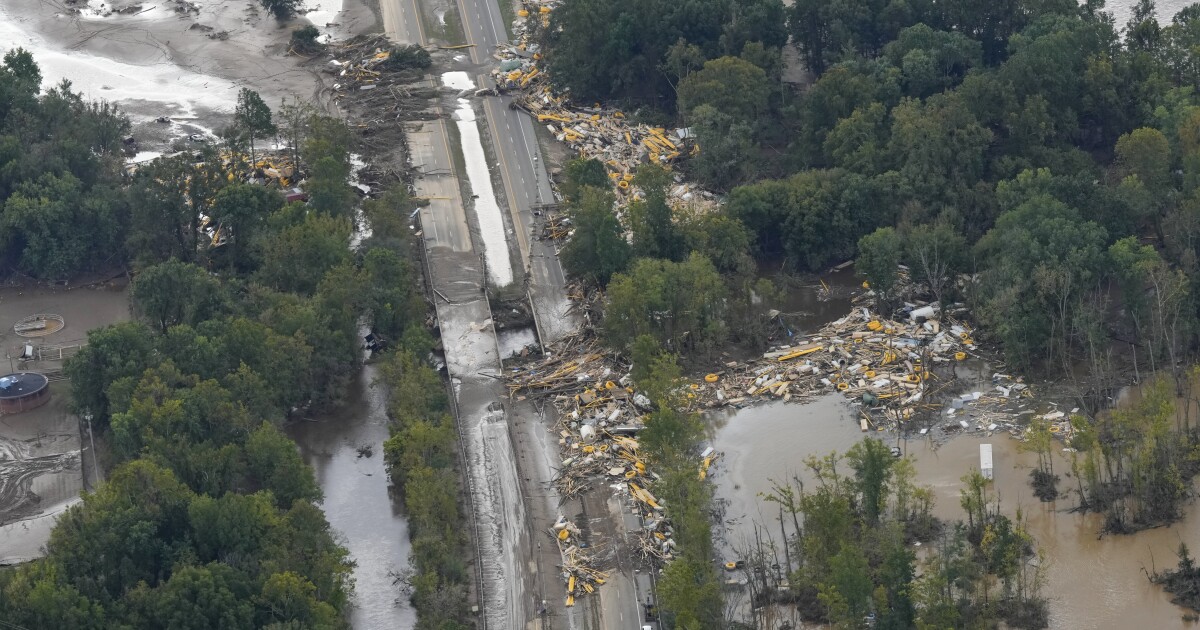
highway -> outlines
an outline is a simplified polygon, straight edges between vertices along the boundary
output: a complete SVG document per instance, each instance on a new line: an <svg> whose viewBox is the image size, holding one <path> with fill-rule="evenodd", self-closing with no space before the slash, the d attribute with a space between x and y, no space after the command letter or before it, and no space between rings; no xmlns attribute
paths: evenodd
<svg viewBox="0 0 1200 630"><path fill-rule="evenodd" d="M550 343L578 329L580 322L566 297L566 279L553 244L533 238L532 232L539 227L533 208L538 205L555 202L548 172L538 146L532 117L510 107L511 97L483 98L484 111L499 164L522 263L529 274L529 290L542 343ZM473 64L490 67L497 44L509 41L502 15L495 0L457 0L467 43L471 44L470 59ZM481 87L494 85L489 75L477 74L475 83Z"/></svg>
<svg viewBox="0 0 1200 630"><path fill-rule="evenodd" d="M461 452L460 460L470 504L469 524L476 552L477 581L475 587L481 611L481 626L487 630L521 630L531 617L533 573L525 566L531 551L530 520L526 513L525 488L519 479L515 445L509 430L509 411L501 403L507 390L495 376L502 370L486 285L484 262L473 242L461 184L466 175L454 172L445 102L435 101L439 116L407 130L410 161L418 173L414 183L417 196L430 199L420 212L427 276L436 297L434 301L448 371L455 384L455 405ZM428 44L416 0L382 0L379 6L388 37L400 43Z"/></svg>
<svg viewBox="0 0 1200 630"><path fill-rule="evenodd" d="M547 431L549 423L529 401L507 401L502 383L490 376L499 372L498 356L485 299L480 298L485 281L471 240L470 223L452 160L445 108L438 120L426 122L408 135L412 163L422 173L415 183L418 195L432 200L420 213L431 282L440 294L436 304L449 371L458 383L459 427L469 479L481 578L483 627L487 630L553 629L626 630L640 618L636 592L627 563L598 594L565 609L557 547L546 542L540 528L571 509L560 502L551 485L552 464L558 460L557 443ZM566 280L553 243L532 237L540 228L534 207L555 201L531 117L509 107L509 97L483 97L480 101L495 170L512 223L522 268L514 276L525 279L541 342L547 344L579 329L580 319L566 295ZM508 38L495 0L458 0L458 8L469 48L469 69L479 87L493 85L489 73L496 44ZM429 45L420 16L419 0L381 0L381 15L388 36L399 42ZM612 525L623 530L619 519Z"/></svg>

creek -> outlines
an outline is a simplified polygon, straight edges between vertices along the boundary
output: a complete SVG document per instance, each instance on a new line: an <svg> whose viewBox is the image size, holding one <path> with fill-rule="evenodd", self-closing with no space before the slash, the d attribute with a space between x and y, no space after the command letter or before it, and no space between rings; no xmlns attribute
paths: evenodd
<svg viewBox="0 0 1200 630"><path fill-rule="evenodd" d="M358 373L349 387L346 403L332 412L289 425L286 432L299 446L302 457L313 469L324 496L322 508L340 543L348 549L354 562L354 599L349 618L353 627L362 630L381 628L412 629L416 623L416 613L395 578L409 570L410 545L407 520L387 475L383 454L383 442L389 437L385 390L375 383L378 368L368 363Z"/></svg>

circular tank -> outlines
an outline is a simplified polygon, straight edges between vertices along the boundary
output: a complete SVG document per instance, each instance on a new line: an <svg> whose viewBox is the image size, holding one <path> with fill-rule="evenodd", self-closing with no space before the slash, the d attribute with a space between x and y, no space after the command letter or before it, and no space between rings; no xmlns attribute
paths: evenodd
<svg viewBox="0 0 1200 630"><path fill-rule="evenodd" d="M37 373L15 373L0 377L0 413L16 413L38 407L49 401L50 395L47 376Z"/></svg>

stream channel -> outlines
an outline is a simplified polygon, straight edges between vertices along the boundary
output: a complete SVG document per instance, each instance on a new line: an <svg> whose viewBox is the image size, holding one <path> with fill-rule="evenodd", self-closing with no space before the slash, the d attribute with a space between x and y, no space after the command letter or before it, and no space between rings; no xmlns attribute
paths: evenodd
<svg viewBox="0 0 1200 630"><path fill-rule="evenodd" d="M353 627L359 630L386 628L406 630L416 626L416 614L395 575L408 569L411 549L406 518L385 470L382 444L389 436L386 409L386 393L381 385L374 384L378 368L368 363L358 373L349 388L346 403L332 412L289 425L286 432L299 446L302 457L313 469L324 496L322 508L340 543L347 547L356 565L353 572L355 593L350 618Z"/></svg>

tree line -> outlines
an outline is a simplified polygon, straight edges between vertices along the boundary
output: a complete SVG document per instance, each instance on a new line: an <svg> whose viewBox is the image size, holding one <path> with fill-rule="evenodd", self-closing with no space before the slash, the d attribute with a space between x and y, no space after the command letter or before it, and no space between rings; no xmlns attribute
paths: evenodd
<svg viewBox="0 0 1200 630"><path fill-rule="evenodd" d="M865 438L846 452L806 458L807 481L799 476L787 482L777 482L764 499L777 507L780 538L753 550L748 571L764 583L753 591L756 606L778 601L794 604L806 620L827 622L842 628L959 628L990 627L1002 621L1012 627L1040 628L1047 624L1047 601L1039 594L1043 575L1036 561L1042 554L1025 528L1020 510L1014 520L1001 513L999 498L990 494L987 481L975 470L965 476L959 499L967 520L945 524L931 515L934 500L931 488L916 485L913 460L895 456L881 440ZM772 563L785 565L786 589L769 588L766 568ZM930 552L918 555L913 543L928 543Z"/></svg>
<svg viewBox="0 0 1200 630"><path fill-rule="evenodd" d="M44 558L0 573L0 619L26 627L115 628L343 628L352 587L352 560L336 540L318 505L322 496L311 471L280 427L288 418L337 404L361 358L360 319L388 345L425 357L434 343L426 327L426 306L409 259L406 214L415 206L403 187L361 205L374 234L351 249L353 194L349 186L351 134L344 124L299 104L272 112L250 91L239 97L236 127L224 133L224 146L152 161L130 177L122 173L119 140L107 146L96 138L109 126L126 130L125 116L107 106L84 103L65 84L38 95L39 72L28 52L10 51L0 72L1 146L8 147L1 160L3 263L39 277L56 278L120 263L134 267L130 296L136 320L90 330L87 344L66 363L73 410L87 416L112 446L109 478L62 515L51 535ZM308 202L287 202L278 189L245 181L257 168L252 143L277 129L287 137L296 160L294 177L307 179ZM434 598L452 595L437 583L416 593ZM417 485L407 503L420 515Z"/></svg>
<svg viewBox="0 0 1200 630"><path fill-rule="evenodd" d="M1138 0L1127 23L1118 26L1101 1L819 0L700 0L683 4L568 0L540 35L554 87L578 103L607 100L641 123L689 128L701 150L667 174L653 164L638 171L631 200L612 197L604 163L568 164L563 189L573 231L562 257L569 273L606 290L600 333L615 349L637 353L640 344L704 358L730 340L762 346L769 336L763 315L775 288L759 278L756 265L781 262L792 271L819 271L852 258L886 311L896 308L902 273L923 298L965 303L979 325L976 336L998 344L1012 368L1034 374L1058 374L1089 417L1073 420L1072 472L1083 507L1104 513L1109 531L1131 531L1178 519L1195 473L1196 429L1190 421L1199 339L1200 223L1200 4L1159 20L1153 0ZM963 533L940 539L944 585L923 589L917 616L954 615L920 622L932 628L974 624L998 614L1015 624L1045 616L1022 595L1012 610L993 606L982 573L1002 580L1005 594L1025 588L991 569L1012 565L1021 518L1002 525L975 495ZM822 582L863 563L854 555L806 583L813 606L851 626L865 609L884 610L874 596L822 596ZM673 174L702 184L722 195L721 208L703 215L663 196ZM1057 495L1049 424L1032 426L1039 495ZM1130 371L1145 386L1142 399L1130 408L1100 415ZM791 41L803 65L784 64L784 44ZM853 593L870 593L879 582L844 582ZM983 573L960 567L963 558L983 562ZM981 548L1008 539L1000 556ZM994 536L984 537L980 522L995 525ZM1195 577L1188 559L1180 574Z"/></svg>
<svg viewBox="0 0 1200 630"><path fill-rule="evenodd" d="M793 271L818 270L858 257L874 287L894 284L897 264L906 265L932 298L965 301L1014 366L1027 370L1060 370L1082 359L1098 376L1112 377L1112 351L1127 349L1139 368L1181 370L1182 357L1195 355L1200 311L1196 302L1198 126L1200 122L1200 77L1193 68L1200 40L1200 6L1187 7L1160 27L1151 0L1139 1L1128 24L1118 27L1099 2L890 2L879 0L797 3L701 1L682 8L573 0L556 12L543 38L554 82L576 100L611 99L642 121L691 127L702 150L676 170L724 194L724 204L713 216L693 217L682 204L662 206L656 180L641 174L646 195L614 214L605 192L567 194L576 232L565 259L569 270L602 286L611 282L609 312L641 311L639 329L616 332L618 344L651 327L678 352L705 351L746 329L731 306L754 285L731 275L758 262L783 260ZM689 257L700 252L723 277L722 299L702 309L664 293L627 307L620 280L633 276L646 287L677 272L697 283L694 294L710 297L713 275ZM800 51L809 79L785 81L781 49L788 37ZM566 170L584 186L608 187L604 165Z"/></svg>

